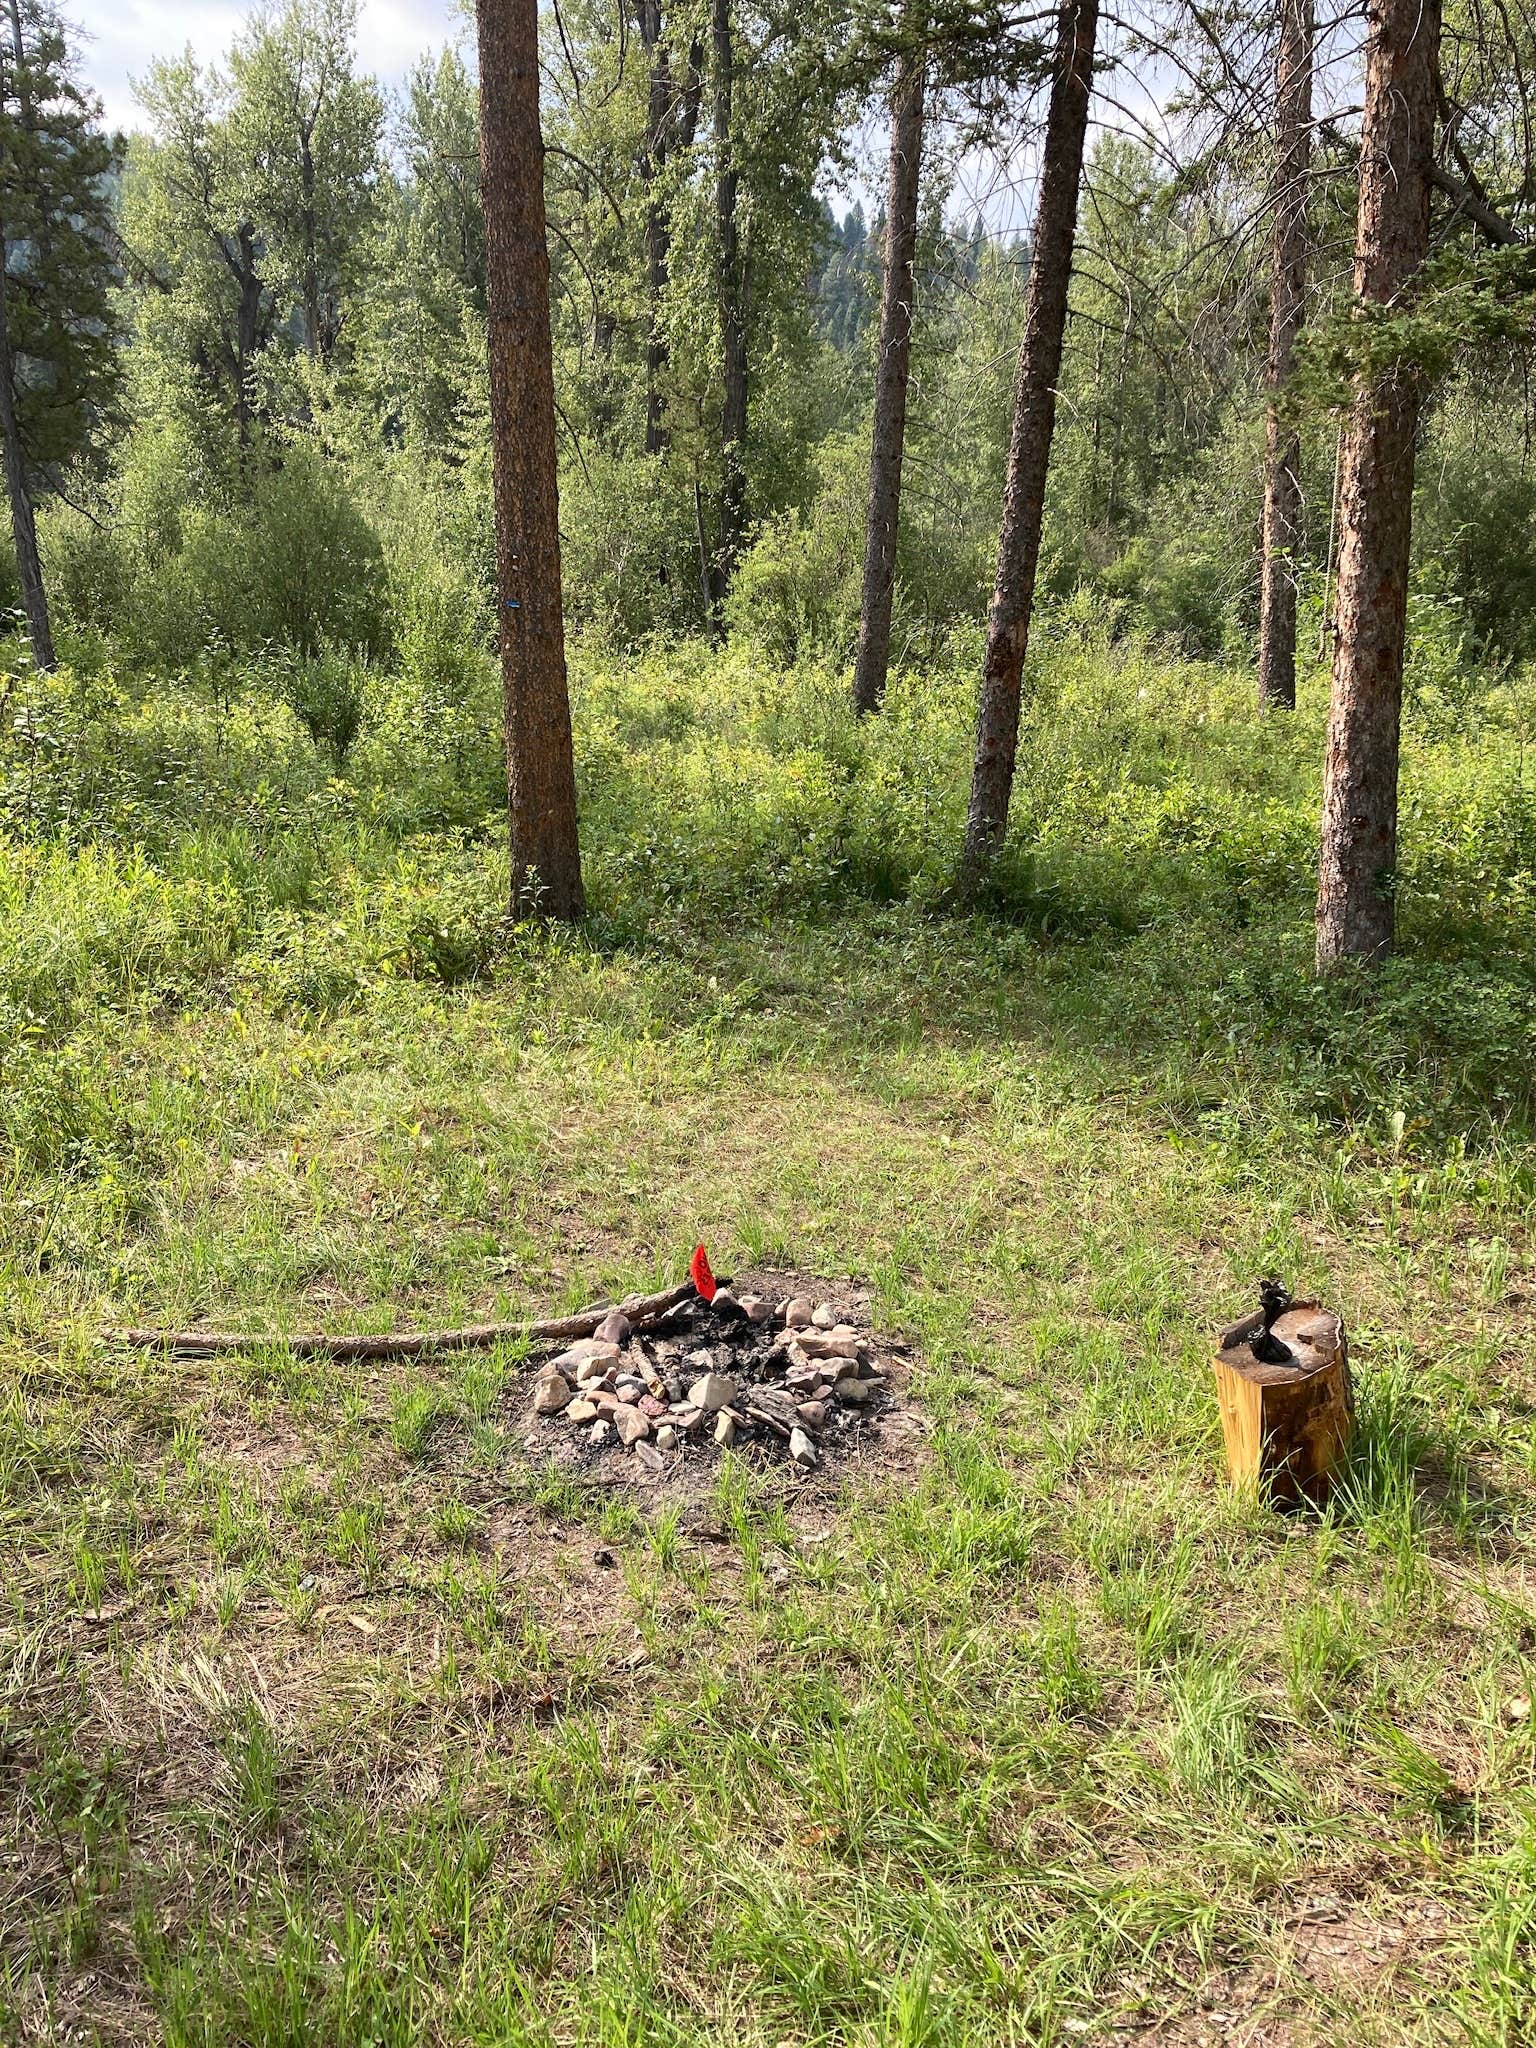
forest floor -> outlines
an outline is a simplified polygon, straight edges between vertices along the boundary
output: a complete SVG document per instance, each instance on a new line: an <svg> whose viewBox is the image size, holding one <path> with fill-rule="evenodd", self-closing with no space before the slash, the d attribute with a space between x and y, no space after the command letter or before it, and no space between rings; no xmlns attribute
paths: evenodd
<svg viewBox="0 0 1536 2048"><path fill-rule="evenodd" d="M454 983L391 974L333 1009L266 1000L223 969L191 1001L113 964L134 998L47 1016L40 963L106 944L107 913L42 889L35 867L7 922L15 987L26 941L38 1057L13 1075L0 1350L0 2038L21 2042L775 2044L1520 2042L1536 2023L1536 1395L1532 1153L1516 1127L1414 1108L1414 1081L1351 1118L1306 1106L1295 1075L1179 1009L1200 953L1152 927L1077 937L874 905L708 920L650 945L525 939L487 974ZM721 1266L788 1267L869 1287L871 1322L913 1346L911 1447L810 1481L728 1456L704 1491L574 1485L526 1449L528 1365L514 1348L391 1366L133 1357L101 1341L107 1320L362 1328L543 1312L678 1278L697 1239ZM1210 1370L1213 1333L1273 1270L1343 1311L1362 1401L1359 1457L1328 1514L1283 1519L1227 1489Z"/></svg>

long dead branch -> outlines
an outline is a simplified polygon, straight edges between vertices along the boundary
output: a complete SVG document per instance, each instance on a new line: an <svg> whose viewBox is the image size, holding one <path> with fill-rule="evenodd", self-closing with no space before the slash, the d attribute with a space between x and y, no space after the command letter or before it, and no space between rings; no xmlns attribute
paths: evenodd
<svg viewBox="0 0 1536 2048"><path fill-rule="evenodd" d="M485 1324L416 1332L387 1332L367 1334L219 1332L138 1328L104 1330L105 1341L128 1348L190 1358L255 1353L281 1348L298 1357L318 1357L344 1361L416 1357L438 1352L485 1348L507 1341L537 1342L572 1341L592 1335L612 1308L601 1304L566 1317L536 1321ZM630 1297L617 1305L633 1326L644 1326L695 1294L692 1281L655 1294Z"/></svg>

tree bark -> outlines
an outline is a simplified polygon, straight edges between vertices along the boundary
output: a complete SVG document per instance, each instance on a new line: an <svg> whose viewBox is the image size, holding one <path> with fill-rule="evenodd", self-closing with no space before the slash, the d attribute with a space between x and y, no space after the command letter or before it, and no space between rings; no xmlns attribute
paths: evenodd
<svg viewBox="0 0 1536 2048"><path fill-rule="evenodd" d="M236 418L238 442L242 450L249 446L251 429L249 379L259 337L262 289L255 256L255 231L251 222L242 222L235 233L240 256L233 266L239 287L239 300L236 325Z"/></svg>
<svg viewBox="0 0 1536 2048"><path fill-rule="evenodd" d="M1296 1303L1275 1321L1272 1334L1292 1354L1287 1364L1257 1358L1251 1344L1264 1327L1262 1315L1250 1316L1224 1330L1215 1359L1215 1375L1230 1477L1236 1486L1255 1489L1274 1506L1284 1508L1326 1502L1347 1454L1354 1424L1354 1404L1346 1334L1338 1316L1311 1301Z"/></svg>
<svg viewBox="0 0 1536 2048"><path fill-rule="evenodd" d="M0 227L0 432L20 585L34 663L38 671L51 672L56 666L50 611L36 534L35 512L20 429L14 359L10 339L9 238ZM23 86L24 61L21 52L20 25L13 8L12 18L17 44L16 65L19 91ZM0 66L0 92L4 91L4 73Z"/></svg>
<svg viewBox="0 0 1536 2048"><path fill-rule="evenodd" d="M919 195L926 87L926 53L914 50L903 56L891 100L891 139L879 348L871 445L871 465L860 627L853 682L854 709L862 715L877 709L883 698L887 681L904 452L913 315Z"/></svg>
<svg viewBox="0 0 1536 2048"><path fill-rule="evenodd" d="M664 330L662 308L670 271L671 225L669 202L659 185L663 172L676 151L690 148L696 136L700 102L702 49L697 38L690 44L683 87L673 82L669 53L661 39L663 28L660 0L640 0L637 19L642 45L649 57L647 132L639 163L640 179L646 191L645 250L647 289L646 402L645 451L651 454L664 454L670 444L661 380L671 355Z"/></svg>
<svg viewBox="0 0 1536 2048"><path fill-rule="evenodd" d="M584 910L562 604L554 390L539 85L537 0L477 0L481 88L481 175L486 224L489 369L499 617L511 850L511 908L514 916L541 915L575 920Z"/></svg>
<svg viewBox="0 0 1536 2048"><path fill-rule="evenodd" d="M1423 395L1422 374L1404 363L1357 385L1341 454L1341 537L1331 709L1325 758L1316 929L1319 972L1352 958L1379 960L1393 947L1400 724L1416 437ZM1369 0L1366 92L1360 170L1354 289L1364 303L1399 304L1427 254L1441 0Z"/></svg>
<svg viewBox="0 0 1536 2048"><path fill-rule="evenodd" d="M714 616L718 625L729 580L741 550L746 524L745 453L748 427L747 296L747 258L742 248L737 217L739 174L733 135L734 54L729 0L712 0L714 83L712 115L716 157L716 219L718 250L718 310L723 359L719 540L712 578Z"/></svg>
<svg viewBox="0 0 1536 2048"><path fill-rule="evenodd" d="M4 462L21 591L35 667L47 673L56 667L49 605L43 577L37 539L34 508L20 436L13 363L9 334L8 287L4 273L9 254L5 241L0 238L0 433L4 442Z"/></svg>
<svg viewBox="0 0 1536 2048"><path fill-rule="evenodd" d="M670 220L656 185L666 160L669 113L673 92L668 51L662 41L661 0L641 0L637 10L637 27L649 63L647 127L639 168L646 194L645 245L648 309L645 451L656 455L665 451L668 441L659 379L669 355L661 321L662 302L669 274Z"/></svg>
<svg viewBox="0 0 1536 2048"><path fill-rule="evenodd" d="M485 1348L507 1341L571 1341L592 1335L613 1309L605 1304L569 1316L529 1322L476 1325L424 1331L356 1334L225 1332L139 1328L112 1329L102 1332L107 1341L131 1348L189 1357L260 1353L282 1347L294 1356L354 1360L423 1356L442 1351ZM635 1328L651 1323L698 1293L692 1280L650 1296L629 1296L617 1305Z"/></svg>
<svg viewBox="0 0 1536 2048"><path fill-rule="evenodd" d="M1283 392L1293 370L1296 342L1303 324L1308 252L1307 219L1314 22L1313 0L1281 0L1275 79L1277 127L1266 424L1266 466L1258 689L1260 707L1294 709L1296 698L1296 573L1302 538L1301 444L1299 430L1283 416Z"/></svg>
<svg viewBox="0 0 1536 2048"><path fill-rule="evenodd" d="M990 865L1005 834L1015 770L1022 672L1027 651L1066 319L1098 17L1098 0L1066 0L1060 10L1023 334L1018 361L998 563L983 670L971 794L962 865L962 881L972 886Z"/></svg>

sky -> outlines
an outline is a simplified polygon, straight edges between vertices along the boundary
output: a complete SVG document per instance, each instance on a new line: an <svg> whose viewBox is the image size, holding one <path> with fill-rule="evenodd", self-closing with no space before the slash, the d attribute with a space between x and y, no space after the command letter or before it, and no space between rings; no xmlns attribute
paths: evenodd
<svg viewBox="0 0 1536 2048"><path fill-rule="evenodd" d="M65 15L81 32L78 44L81 73L102 97L108 127L132 129L139 121L130 80L143 74L153 58L179 53L189 42L199 59L215 59L225 52L248 7L219 0L65 0ZM360 0L358 36L359 65L387 86L397 85L422 52L457 37L466 19L458 0Z"/></svg>

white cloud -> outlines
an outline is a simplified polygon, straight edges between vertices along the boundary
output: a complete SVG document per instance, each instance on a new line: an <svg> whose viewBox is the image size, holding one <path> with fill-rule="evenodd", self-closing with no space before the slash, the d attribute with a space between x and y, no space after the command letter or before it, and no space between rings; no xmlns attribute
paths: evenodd
<svg viewBox="0 0 1536 2048"><path fill-rule="evenodd" d="M139 118L130 80L141 77L155 58L179 53L189 43L201 61L215 60L225 53L248 8L225 0L66 0L67 16L80 32L75 39L81 73L102 97L108 126L132 128ZM467 24L460 0L359 0L358 65L388 86L397 84L422 52L457 38Z"/></svg>

